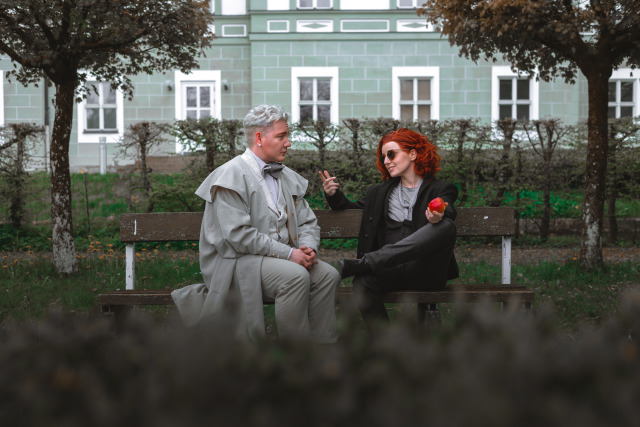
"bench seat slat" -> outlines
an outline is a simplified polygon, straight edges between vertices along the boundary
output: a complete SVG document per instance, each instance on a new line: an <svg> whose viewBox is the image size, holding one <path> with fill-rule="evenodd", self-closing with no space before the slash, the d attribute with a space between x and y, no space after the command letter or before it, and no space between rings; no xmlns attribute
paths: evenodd
<svg viewBox="0 0 640 427"><path fill-rule="evenodd" d="M475 301L485 298L500 302L505 302L515 298L522 302L534 302L534 293L521 285L448 285L445 289L438 291L419 292L415 291L403 291L387 293L384 297L384 301L390 303L436 303L451 302L461 299L471 301ZM172 305L171 288L161 290L123 290L106 293L98 296L98 304L104 306L133 305ZM338 302L344 302L352 297L352 287L339 287L337 296ZM264 301L266 305L273 301Z"/></svg>

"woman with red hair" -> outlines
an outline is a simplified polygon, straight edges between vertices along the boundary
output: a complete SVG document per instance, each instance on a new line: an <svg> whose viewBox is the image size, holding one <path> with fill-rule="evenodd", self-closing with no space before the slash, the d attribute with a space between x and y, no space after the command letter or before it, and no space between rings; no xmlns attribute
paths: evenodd
<svg viewBox="0 0 640 427"><path fill-rule="evenodd" d="M453 252L456 235L454 203L459 192L455 185L435 178L440 159L436 147L425 136L402 127L382 137L379 142L377 166L382 174L383 182L370 188L362 201L350 202L341 191L335 177L331 176L328 171L320 172L327 201L331 209L364 209L358 241L357 260L339 260L338 265L342 278L354 276L353 289L364 319L370 331L377 321L390 321L381 298L385 293L401 289L436 290L443 288L448 280L458 277L458 268ZM440 213L428 209L429 202L439 197L444 201L446 206L444 212Z"/></svg>

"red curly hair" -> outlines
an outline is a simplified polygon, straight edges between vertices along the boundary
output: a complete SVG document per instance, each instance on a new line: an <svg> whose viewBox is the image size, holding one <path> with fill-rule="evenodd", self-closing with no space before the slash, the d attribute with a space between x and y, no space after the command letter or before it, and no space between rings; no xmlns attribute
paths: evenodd
<svg viewBox="0 0 640 427"><path fill-rule="evenodd" d="M437 147L428 140L428 138L414 131L405 128L401 128L382 137L378 144L377 153L377 166L381 173L384 181L390 179L390 175L383 163L381 163L379 159L382 153L382 146L389 142L396 142L401 149L410 150L415 150L417 154L416 160L414 162L414 169L417 174L423 178L429 176L435 176L436 172L440 170L439 165L440 161L440 157L437 152Z"/></svg>

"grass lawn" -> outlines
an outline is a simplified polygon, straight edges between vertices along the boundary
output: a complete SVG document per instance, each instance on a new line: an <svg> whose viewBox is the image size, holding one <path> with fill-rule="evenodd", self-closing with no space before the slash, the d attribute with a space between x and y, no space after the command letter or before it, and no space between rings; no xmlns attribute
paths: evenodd
<svg viewBox="0 0 640 427"><path fill-rule="evenodd" d="M94 241L90 243L88 252L79 255L80 272L70 277L57 275L48 254L27 250L20 252L0 252L0 324L9 321L23 321L42 318L51 310L88 313L97 312L96 300L98 293L125 288L125 261L123 251ZM600 270L586 272L580 269L575 261L564 264L554 263L514 266L512 271L513 281L527 286L537 292L534 310L549 305L555 310L559 327L569 332L576 331L583 326L598 325L618 311L620 298L623 292L630 288L640 286L640 269L636 262L624 262L608 265ZM202 282L196 247L189 243L181 250L149 249L143 248L137 253L136 274L136 288L162 289ZM467 281L478 283L494 283L501 267L482 263L461 265L461 275ZM155 307L147 309L160 319L173 311L173 307ZM267 324L273 329L273 306L265 306ZM450 305L442 305L445 320L452 317L455 310ZM393 318L402 309L396 306L390 306Z"/></svg>

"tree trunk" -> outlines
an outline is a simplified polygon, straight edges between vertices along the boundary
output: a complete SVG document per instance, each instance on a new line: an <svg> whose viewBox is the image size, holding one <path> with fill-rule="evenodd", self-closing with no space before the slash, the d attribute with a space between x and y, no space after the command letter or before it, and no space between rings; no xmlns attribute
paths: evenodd
<svg viewBox="0 0 640 427"><path fill-rule="evenodd" d="M607 213L609 228L608 242L614 245L617 241L617 232L618 230L616 212L616 202L618 195L617 163L617 154L616 152L618 143L613 143L611 139L609 142L609 166L611 169L608 175L609 177L608 193L606 197L607 199Z"/></svg>
<svg viewBox="0 0 640 427"><path fill-rule="evenodd" d="M75 85L67 83L67 84L56 84L55 115L50 149L51 163L51 207L52 229L53 259L57 271L62 274L71 274L78 271L72 219L72 200L69 163L69 144L73 112Z"/></svg>
<svg viewBox="0 0 640 427"><path fill-rule="evenodd" d="M605 182L607 162L608 138L607 130L608 118L607 102L608 96L608 81L612 71L598 69L587 74L589 103L588 124L588 140L586 161L585 180L584 203L582 215L582 231L579 263L583 268L590 269L603 265L602 244L602 232L605 192Z"/></svg>

